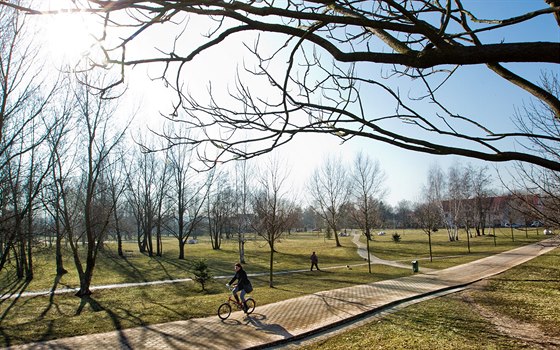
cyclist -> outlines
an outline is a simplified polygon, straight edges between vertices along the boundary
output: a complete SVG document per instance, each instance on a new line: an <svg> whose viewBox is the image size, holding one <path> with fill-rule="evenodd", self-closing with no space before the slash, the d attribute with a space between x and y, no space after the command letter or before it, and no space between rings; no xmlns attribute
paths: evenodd
<svg viewBox="0 0 560 350"><path fill-rule="evenodd" d="M240 263L236 263L234 268L236 272L232 279L225 285L229 287L235 280L239 281L232 291L232 293L239 304L239 297L236 292L240 292L240 295L242 302L244 312L247 312L247 306L245 300L245 294L250 293L253 289L251 283L248 278L246 273Z"/></svg>

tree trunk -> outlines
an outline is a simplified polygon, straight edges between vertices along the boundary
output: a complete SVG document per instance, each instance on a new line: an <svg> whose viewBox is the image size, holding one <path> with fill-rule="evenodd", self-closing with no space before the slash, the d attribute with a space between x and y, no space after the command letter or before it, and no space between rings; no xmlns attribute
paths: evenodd
<svg viewBox="0 0 560 350"><path fill-rule="evenodd" d="M269 286L270 288L274 288L273 281L273 271L274 253L274 243L270 244L270 255L269 274Z"/></svg>
<svg viewBox="0 0 560 350"><path fill-rule="evenodd" d="M431 231L430 233L428 233L429 242L429 246L430 262L434 261L433 260L432 249L431 234Z"/></svg>
<svg viewBox="0 0 560 350"><path fill-rule="evenodd" d="M27 241L27 251L26 258L27 262L26 267L27 265L26 272L26 278L27 282L32 280L34 275L33 268L33 256L32 251L33 243L31 237L31 233L29 233L29 238Z"/></svg>
<svg viewBox="0 0 560 350"><path fill-rule="evenodd" d="M139 221L136 226L137 226L137 243L139 252L144 253L143 242L144 241L142 233L141 224Z"/></svg>
<svg viewBox="0 0 560 350"><path fill-rule="evenodd" d="M64 267L62 251L62 246L63 232L60 223L60 216L59 218L58 207L55 220L56 234L55 246L56 264L56 270L57 276L62 276L68 272Z"/></svg>
<svg viewBox="0 0 560 350"><path fill-rule="evenodd" d="M68 272L64 267L62 249L62 234L58 232L57 231L56 242L56 268L57 276L60 276L65 274Z"/></svg>
<svg viewBox="0 0 560 350"><path fill-rule="evenodd" d="M341 247L341 246L337 232L337 228L336 225L333 225L334 235L336 243L336 247Z"/></svg>
<svg viewBox="0 0 560 350"><path fill-rule="evenodd" d="M469 253L471 253L470 240L470 233L468 229L466 229L467 242L468 252Z"/></svg>
<svg viewBox="0 0 560 350"><path fill-rule="evenodd" d="M180 239L179 242L179 256L178 258L182 260L185 259L185 241L184 239Z"/></svg>
<svg viewBox="0 0 560 350"><path fill-rule="evenodd" d="M372 273L371 268L370 248L370 238L369 238L371 235L368 228L366 235L366 242L368 261L368 269L370 274Z"/></svg>
<svg viewBox="0 0 560 350"><path fill-rule="evenodd" d="M239 257L240 263L245 263L244 254L244 245L245 243L244 234L239 232L238 239Z"/></svg>
<svg viewBox="0 0 560 350"><path fill-rule="evenodd" d="M122 235L120 231L119 219L118 217L117 206L118 205L114 204L114 208L115 208L113 212L115 223L115 230L117 241L117 251L119 256L122 257L124 256L122 245ZM116 203L116 200L113 199L113 203Z"/></svg>

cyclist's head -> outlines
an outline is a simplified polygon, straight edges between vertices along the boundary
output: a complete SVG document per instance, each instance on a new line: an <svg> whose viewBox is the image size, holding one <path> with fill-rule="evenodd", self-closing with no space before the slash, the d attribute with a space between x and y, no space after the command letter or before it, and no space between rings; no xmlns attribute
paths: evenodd
<svg viewBox="0 0 560 350"><path fill-rule="evenodd" d="M237 268L242 269L242 265L240 263L236 263L234 267L237 269Z"/></svg>

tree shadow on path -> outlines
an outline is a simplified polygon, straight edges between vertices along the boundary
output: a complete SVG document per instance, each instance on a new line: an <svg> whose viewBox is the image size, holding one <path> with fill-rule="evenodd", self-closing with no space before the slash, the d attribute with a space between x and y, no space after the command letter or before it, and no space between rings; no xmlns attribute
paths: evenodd
<svg viewBox="0 0 560 350"><path fill-rule="evenodd" d="M282 326L278 324L268 324L262 321L266 321L266 316L261 314L254 314L247 317L247 324L253 325L257 331L261 331L267 334L279 335L284 339L292 338L294 336L289 332Z"/></svg>
<svg viewBox="0 0 560 350"><path fill-rule="evenodd" d="M118 332L119 338L120 347L124 349L132 349L132 343L127 339L126 334L122 331L123 329L120 317L115 313L111 310L104 307L94 299L90 296L85 296L81 298L80 305L76 311L76 315L79 315L84 309L88 304L93 312L98 312L105 311L111 319L114 325L114 329Z"/></svg>

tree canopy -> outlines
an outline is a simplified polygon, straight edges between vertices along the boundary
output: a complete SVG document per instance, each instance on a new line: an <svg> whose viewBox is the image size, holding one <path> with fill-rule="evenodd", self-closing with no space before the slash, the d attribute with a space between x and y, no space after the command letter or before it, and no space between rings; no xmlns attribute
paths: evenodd
<svg viewBox="0 0 560 350"><path fill-rule="evenodd" d="M559 135L542 134L536 131L503 128L494 121L509 121L512 116L508 114L481 117L449 104L445 96L451 94L469 99L472 91L448 83L466 67L477 66L527 93L547 106L549 123L558 124L560 120L560 100L541 86L538 78L524 75L517 63L541 70L546 74L557 71L560 60L560 43L553 38L560 25L560 1L546 0L530 9L507 2L491 3L433 0L408 1L404 0L350 1L340 0L250 1L190 0L184 1L86 0L73 2L71 11L88 11L98 15L104 20L104 30L98 40L103 41L104 63L122 67L153 63L163 64L161 79L174 87L178 99L168 117L197 131L179 139L166 135L172 143L184 143L197 147L198 155L212 166L217 161L254 157L272 150L290 141L298 134L318 133L331 134L344 142L355 137L375 140L413 151L442 155L457 155L495 162L520 161L558 171L560 164L558 157L532 149L526 145L536 139L545 144L558 143ZM225 97L217 92L218 82L210 82L204 96L185 88L186 67L202 55L226 44L237 50L245 50L247 58L243 58ZM162 25L174 39L171 44L160 48L157 35L150 36L150 31L157 32ZM140 42L145 46L158 48L145 56L133 46ZM47 13L43 10L19 8L30 13ZM198 31L204 33L203 40L193 38ZM532 27L532 35L517 34ZM10 1L0 1L0 5L16 5ZM383 101L383 107L371 101Z"/></svg>

